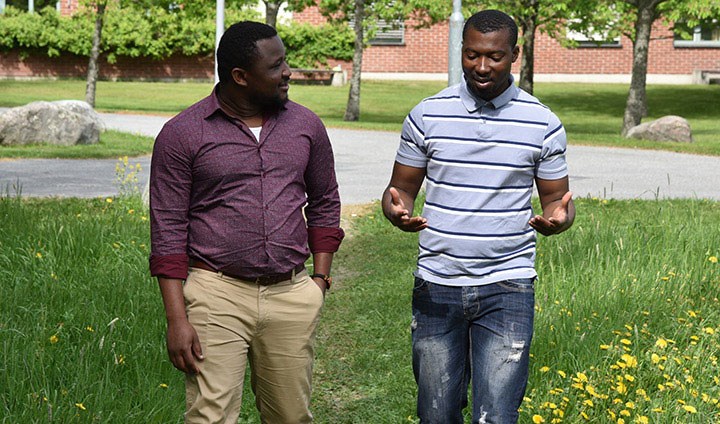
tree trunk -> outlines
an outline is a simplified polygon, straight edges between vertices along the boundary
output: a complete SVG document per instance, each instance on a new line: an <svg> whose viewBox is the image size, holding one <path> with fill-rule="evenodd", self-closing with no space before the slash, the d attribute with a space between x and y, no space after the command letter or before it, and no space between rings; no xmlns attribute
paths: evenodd
<svg viewBox="0 0 720 424"><path fill-rule="evenodd" d="M275 1L265 1L266 11L265 23L269 26L276 27L277 21L277 17L279 10L281 2Z"/></svg>
<svg viewBox="0 0 720 424"><path fill-rule="evenodd" d="M519 87L530 94L533 94L534 64L534 41L536 29L536 14L533 14L533 16L521 22L522 35L523 39Z"/></svg>
<svg viewBox="0 0 720 424"><path fill-rule="evenodd" d="M88 103L94 108L95 104L96 87L99 70L99 65L98 61L100 53L102 30L104 19L104 14L106 5L104 1L102 1L97 3L96 16L91 51L88 66L85 100Z"/></svg>
<svg viewBox="0 0 720 424"><path fill-rule="evenodd" d="M352 70L352 76L350 82L349 94L348 101L344 117L344 121L358 121L360 116L360 96L361 74L364 36L363 31L364 7L364 0L355 0L354 29L355 33L354 52Z"/></svg>
<svg viewBox="0 0 720 424"><path fill-rule="evenodd" d="M624 137L630 129L640 124L643 116L647 114L646 83L649 45L652 25L656 15L655 10L656 5L648 5L643 2L639 2L637 19L635 25L635 38L633 42L633 60L631 82L625 109L621 133Z"/></svg>

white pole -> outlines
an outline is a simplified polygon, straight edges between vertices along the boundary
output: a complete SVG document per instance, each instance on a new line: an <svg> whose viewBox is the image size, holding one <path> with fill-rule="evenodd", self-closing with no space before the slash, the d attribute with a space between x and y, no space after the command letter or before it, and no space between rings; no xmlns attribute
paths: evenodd
<svg viewBox="0 0 720 424"><path fill-rule="evenodd" d="M28 11L29 13L33 13L34 11L34 0L28 0Z"/></svg>
<svg viewBox="0 0 720 424"><path fill-rule="evenodd" d="M219 45L220 40L224 32L224 18L225 0L216 0L216 29L215 52L216 52ZM217 62L217 56L215 56L215 76L214 80L216 85L219 81Z"/></svg>
<svg viewBox="0 0 720 424"><path fill-rule="evenodd" d="M462 0L453 0L453 11L450 18L449 27L449 43L448 50L449 54L448 59L448 85L451 86L460 83L462 80L461 53L462 39L462 30L464 22L464 18L462 14Z"/></svg>

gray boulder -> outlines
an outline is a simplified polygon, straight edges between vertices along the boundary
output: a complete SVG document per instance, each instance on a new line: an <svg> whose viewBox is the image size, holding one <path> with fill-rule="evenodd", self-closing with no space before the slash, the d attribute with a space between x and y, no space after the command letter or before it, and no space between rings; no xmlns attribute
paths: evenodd
<svg viewBox="0 0 720 424"><path fill-rule="evenodd" d="M38 101L19 107L9 109L0 115L0 145L20 145L42 143L61 145L94 144L99 141L100 132L104 130L104 125L98 114L86 102L72 101L66 101L52 102Z"/></svg>
<svg viewBox="0 0 720 424"><path fill-rule="evenodd" d="M626 138L632 138L656 141L670 141L691 143L693 141L691 129L688 121L680 116L668 115L647 123L643 123L630 129L627 134Z"/></svg>

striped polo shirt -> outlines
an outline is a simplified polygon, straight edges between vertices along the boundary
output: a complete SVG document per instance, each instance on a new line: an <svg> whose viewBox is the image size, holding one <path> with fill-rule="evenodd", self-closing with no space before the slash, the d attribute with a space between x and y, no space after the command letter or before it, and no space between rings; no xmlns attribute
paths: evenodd
<svg viewBox="0 0 720 424"><path fill-rule="evenodd" d="M489 103L469 93L465 83L450 87L418 104L405 119L396 161L403 165L426 169L426 200L423 212L429 226L419 234L419 251L416 276L434 283L455 286L482 285L510 279L531 278L537 275L534 268L536 235L528 223L533 214L531 203L534 178L556 180L567 176L565 131L558 117L534 97L515 86L511 77L510 87Z"/></svg>

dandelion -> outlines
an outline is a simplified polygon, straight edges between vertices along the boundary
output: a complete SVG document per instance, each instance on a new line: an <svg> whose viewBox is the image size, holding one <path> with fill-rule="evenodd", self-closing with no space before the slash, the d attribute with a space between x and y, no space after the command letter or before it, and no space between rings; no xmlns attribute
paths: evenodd
<svg viewBox="0 0 720 424"><path fill-rule="evenodd" d="M666 348L668 344L667 340L664 339L664 338L660 338L656 341L655 346L661 348Z"/></svg>
<svg viewBox="0 0 720 424"><path fill-rule="evenodd" d="M709 262L714 263L718 263L718 258L715 256L710 256L708 259Z"/></svg>
<svg viewBox="0 0 720 424"><path fill-rule="evenodd" d="M113 203L113 199L108 197L109 198L107 198L104 200L108 203Z"/></svg>
<svg viewBox="0 0 720 424"><path fill-rule="evenodd" d="M539 369L539 370L541 373L545 373L549 371L551 369L547 366L544 366Z"/></svg>
<svg viewBox="0 0 720 424"><path fill-rule="evenodd" d="M89 332L94 332L94 330L92 326L88 325L85 329Z"/></svg>
<svg viewBox="0 0 720 424"><path fill-rule="evenodd" d="M687 412L691 414L693 414L697 413L697 409L694 407L690 405L683 405L683 407L682 408Z"/></svg>
<svg viewBox="0 0 720 424"><path fill-rule="evenodd" d="M626 339L622 339L621 338L620 343L626 346L628 346L632 345L632 342L630 340Z"/></svg>
<svg viewBox="0 0 720 424"><path fill-rule="evenodd" d="M49 339L49 340L51 344L55 344L59 342L59 337L56 335L52 335Z"/></svg>
<svg viewBox="0 0 720 424"><path fill-rule="evenodd" d="M640 424L649 424L649 418L646 416L640 416L635 419L635 423Z"/></svg>
<svg viewBox="0 0 720 424"><path fill-rule="evenodd" d="M164 383L160 383L159 386L159 388L166 389L168 388L168 385Z"/></svg>
<svg viewBox="0 0 720 424"><path fill-rule="evenodd" d="M544 423L545 421L543 417L539 415L535 414L534 416L533 414L532 421L535 424L537 424Z"/></svg>
<svg viewBox="0 0 720 424"><path fill-rule="evenodd" d="M82 404L84 403L75 403L75 406L79 409L84 411L85 409L86 411L86 407Z"/></svg>
<svg viewBox="0 0 720 424"><path fill-rule="evenodd" d="M715 334L715 329L711 327L705 327L703 330L704 333L711 335Z"/></svg>
<svg viewBox="0 0 720 424"><path fill-rule="evenodd" d="M128 215L131 215L135 213L135 209L128 209Z"/></svg>

